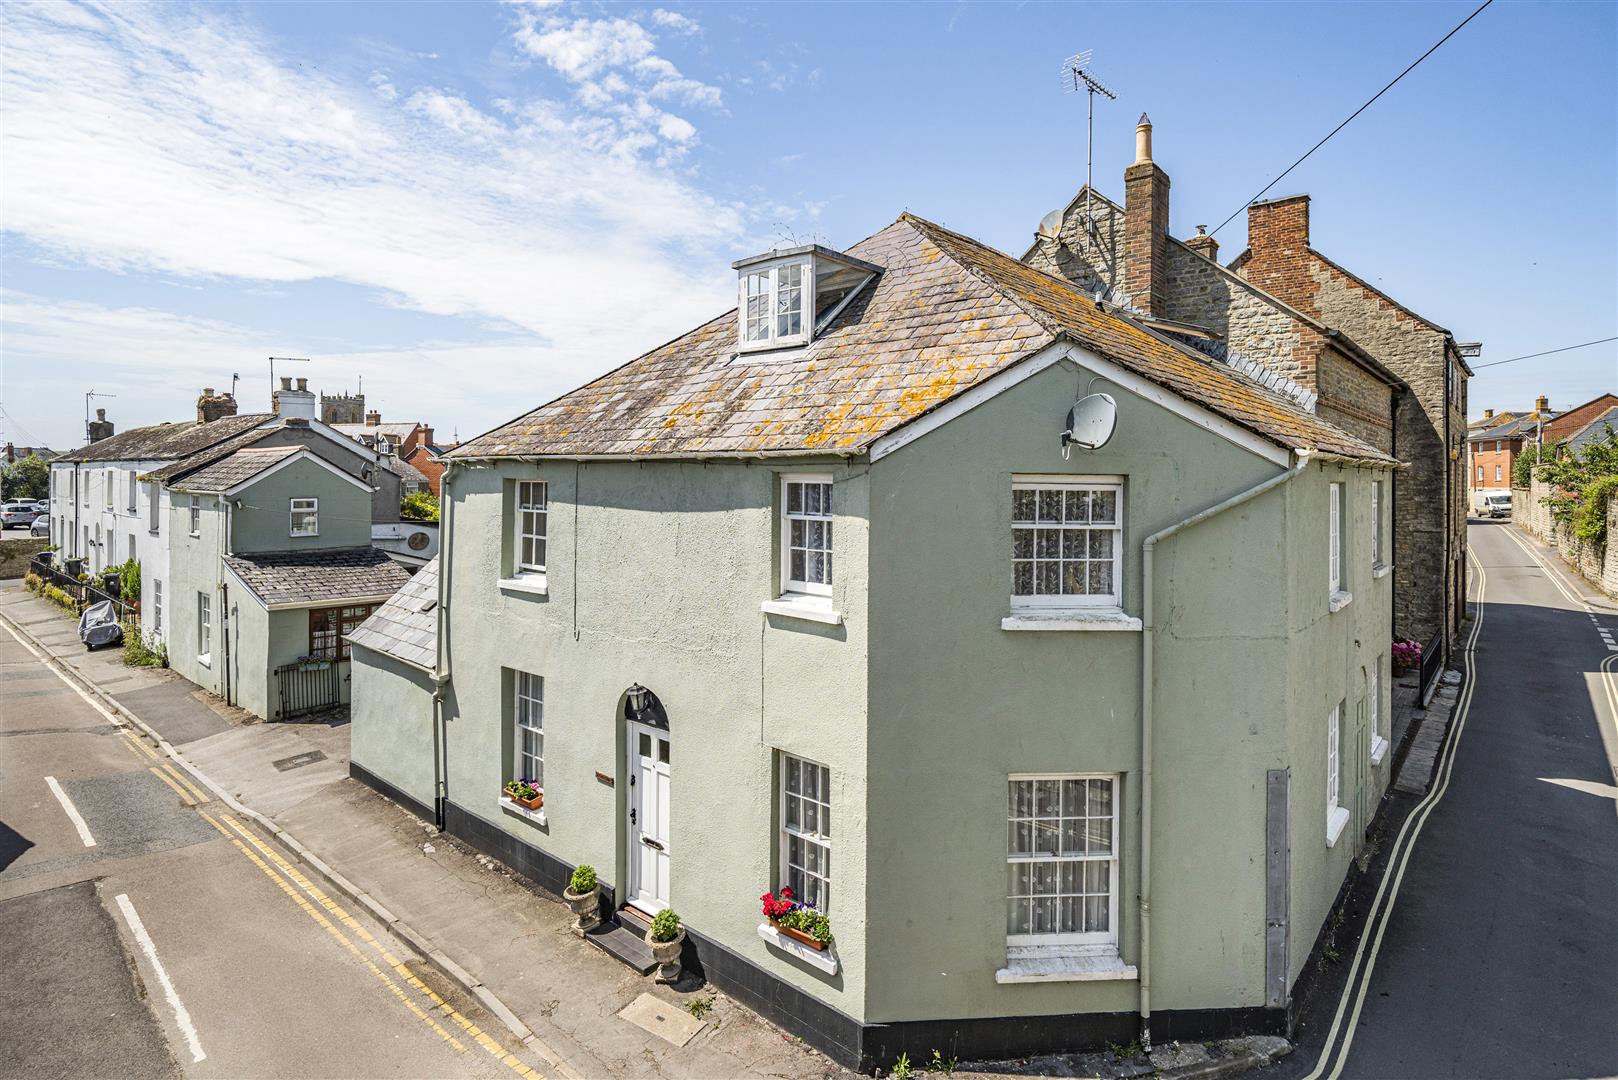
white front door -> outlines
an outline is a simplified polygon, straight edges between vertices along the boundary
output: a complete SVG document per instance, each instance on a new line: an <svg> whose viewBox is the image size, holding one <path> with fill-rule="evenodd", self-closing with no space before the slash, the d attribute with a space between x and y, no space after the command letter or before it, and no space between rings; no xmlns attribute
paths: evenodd
<svg viewBox="0 0 1618 1080"><path fill-rule="evenodd" d="M629 837L628 859L630 883L628 902L651 915L669 906L669 814L670 736L667 730L631 722L629 728L628 769L630 786L628 795Z"/></svg>

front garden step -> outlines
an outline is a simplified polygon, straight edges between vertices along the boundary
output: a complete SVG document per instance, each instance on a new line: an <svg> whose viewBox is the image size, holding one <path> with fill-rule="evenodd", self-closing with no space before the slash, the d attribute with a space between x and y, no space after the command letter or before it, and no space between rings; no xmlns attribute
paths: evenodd
<svg viewBox="0 0 1618 1080"><path fill-rule="evenodd" d="M657 965L650 948L643 937L623 927L604 923L585 934L587 940L643 975L649 974Z"/></svg>

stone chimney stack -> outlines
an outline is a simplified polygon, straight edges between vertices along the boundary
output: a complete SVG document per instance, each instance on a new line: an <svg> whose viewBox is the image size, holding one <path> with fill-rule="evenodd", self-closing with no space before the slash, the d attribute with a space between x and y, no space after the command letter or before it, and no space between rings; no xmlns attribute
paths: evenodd
<svg viewBox="0 0 1618 1080"><path fill-rule="evenodd" d="M237 415L238 409L237 403L231 393L215 394L214 388L204 388L196 403L198 423L208 423L221 418Z"/></svg>
<svg viewBox="0 0 1618 1080"><path fill-rule="evenodd" d="M374 427L379 425L381 421L379 411L375 410L371 410L365 414L365 425Z"/></svg>
<svg viewBox="0 0 1618 1080"><path fill-rule="evenodd" d="M1535 412L1542 414L1549 410L1548 397L1544 395L1541 395L1536 398L1535 407Z"/></svg>
<svg viewBox="0 0 1618 1080"><path fill-rule="evenodd" d="M307 379L298 379L298 389L293 388L293 380L289 377L280 377L281 386L274 394L274 411L277 416L288 421L295 419L308 421L316 418L316 395L307 390Z"/></svg>
<svg viewBox="0 0 1618 1080"><path fill-rule="evenodd" d="M96 408L96 419L89 424L88 441L92 443L100 441L110 437L114 434L114 424L106 418L106 408Z"/></svg>
<svg viewBox="0 0 1618 1080"><path fill-rule="evenodd" d="M1186 246L1199 255L1217 263L1218 249L1218 243L1216 239L1206 233L1207 225L1197 225L1197 234L1185 242Z"/></svg>
<svg viewBox="0 0 1618 1080"><path fill-rule="evenodd" d="M1166 273L1166 243L1169 213L1169 177L1152 159L1152 124L1143 112L1136 127L1136 161L1125 170L1125 203L1123 288L1131 296L1134 307L1148 314L1166 315L1167 288Z"/></svg>

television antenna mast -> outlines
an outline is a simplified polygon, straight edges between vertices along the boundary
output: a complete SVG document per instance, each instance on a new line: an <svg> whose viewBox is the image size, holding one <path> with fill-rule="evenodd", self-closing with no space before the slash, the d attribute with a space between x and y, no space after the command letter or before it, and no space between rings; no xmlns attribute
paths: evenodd
<svg viewBox="0 0 1618 1080"><path fill-rule="evenodd" d="M1094 50L1086 50L1063 61L1061 76L1063 93L1076 93L1082 91L1087 94L1087 152L1085 221L1087 234L1098 252L1099 239L1091 202L1093 187L1093 128L1094 100L1098 93L1110 100L1116 100L1116 93L1099 81L1091 67Z"/></svg>

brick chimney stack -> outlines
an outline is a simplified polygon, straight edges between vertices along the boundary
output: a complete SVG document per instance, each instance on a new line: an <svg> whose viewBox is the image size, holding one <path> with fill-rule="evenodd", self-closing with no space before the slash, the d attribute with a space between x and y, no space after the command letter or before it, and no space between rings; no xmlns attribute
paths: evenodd
<svg viewBox="0 0 1618 1080"><path fill-rule="evenodd" d="M237 415L238 409L237 403L231 393L215 394L214 388L204 388L196 403L198 423L208 423L221 418Z"/></svg>
<svg viewBox="0 0 1618 1080"><path fill-rule="evenodd" d="M432 445L434 441L434 432L431 426L421 425L420 436L418 445Z"/></svg>
<svg viewBox="0 0 1618 1080"><path fill-rule="evenodd" d="M1545 413L1549 410L1548 397L1544 395L1541 395L1536 398L1535 407L1535 412L1541 414Z"/></svg>
<svg viewBox="0 0 1618 1080"><path fill-rule="evenodd" d="M1167 296L1166 267L1166 243L1169 213L1169 177L1152 159L1152 124L1143 112L1136 127L1136 161L1125 170L1125 202L1123 286L1136 308L1148 314L1165 315Z"/></svg>
<svg viewBox="0 0 1618 1080"><path fill-rule="evenodd" d="M1491 408L1484 410L1483 420L1487 421L1492 419L1494 415L1494 410Z"/></svg>
<svg viewBox="0 0 1618 1080"><path fill-rule="evenodd" d="M1305 313L1319 317L1315 296L1316 285L1309 271L1309 194L1300 194L1251 204L1248 208L1248 235L1249 257L1243 269L1244 276L1255 285Z"/></svg>
<svg viewBox="0 0 1618 1080"><path fill-rule="evenodd" d="M365 414L365 424L368 426L377 426L381 423L379 410L371 410Z"/></svg>
<svg viewBox="0 0 1618 1080"><path fill-rule="evenodd" d="M1197 235L1185 241L1185 246L1204 258L1217 262L1218 252L1218 243L1216 239L1206 233L1207 225L1197 225Z"/></svg>

